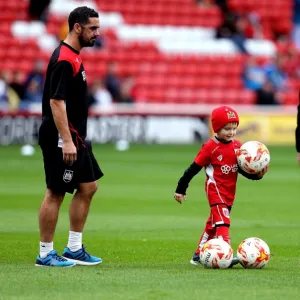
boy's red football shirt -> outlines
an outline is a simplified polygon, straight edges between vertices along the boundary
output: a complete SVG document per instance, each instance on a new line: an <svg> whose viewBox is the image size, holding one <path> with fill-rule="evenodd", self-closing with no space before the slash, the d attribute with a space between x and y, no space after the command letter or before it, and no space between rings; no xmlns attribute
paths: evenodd
<svg viewBox="0 0 300 300"><path fill-rule="evenodd" d="M223 203L229 206L232 206L234 201L236 189L236 185L238 174L238 167L237 163L236 150L242 146L241 142L234 140L228 143L223 143L219 141L214 137L203 144L201 149L194 160L195 163L205 168L206 176L207 176L206 181L205 188L209 203L211 205Z"/></svg>

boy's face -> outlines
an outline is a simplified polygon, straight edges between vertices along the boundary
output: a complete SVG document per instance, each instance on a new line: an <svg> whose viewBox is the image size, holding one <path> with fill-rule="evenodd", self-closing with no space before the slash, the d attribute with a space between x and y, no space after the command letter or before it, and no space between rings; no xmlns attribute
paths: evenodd
<svg viewBox="0 0 300 300"><path fill-rule="evenodd" d="M216 134L219 139L223 141L228 142L232 140L236 134L236 132L238 125L236 122L232 122L234 123L229 123L226 125L218 132Z"/></svg>

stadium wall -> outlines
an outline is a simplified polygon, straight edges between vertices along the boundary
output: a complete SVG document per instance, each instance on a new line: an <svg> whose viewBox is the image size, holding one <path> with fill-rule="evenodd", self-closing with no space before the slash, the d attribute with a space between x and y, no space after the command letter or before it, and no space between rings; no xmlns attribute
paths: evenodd
<svg viewBox="0 0 300 300"><path fill-rule="evenodd" d="M213 134L210 125L210 114L215 105L206 105L138 104L133 106L115 105L108 108L95 108L90 113L88 124L88 138L95 143L107 143L122 140L126 140L132 143L157 143L164 144L169 143L188 144L196 142L203 142ZM235 104L234 108L240 113L240 124L237 136L242 142L250 140L258 140L269 145L293 145L295 140L296 116L296 106L273 107L241 106ZM0 112L0 145L21 144L37 144L38 130L41 123L40 107L32 107L29 111L23 112L19 111L14 113Z"/></svg>

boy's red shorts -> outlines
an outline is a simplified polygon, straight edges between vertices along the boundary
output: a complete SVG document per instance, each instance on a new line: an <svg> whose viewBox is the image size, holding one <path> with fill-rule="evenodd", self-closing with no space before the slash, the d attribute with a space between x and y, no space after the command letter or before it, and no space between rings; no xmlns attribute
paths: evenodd
<svg viewBox="0 0 300 300"><path fill-rule="evenodd" d="M221 225L225 225L230 226L230 207L224 204L217 204L212 206L211 207L210 217L211 221L212 227L215 227Z"/></svg>

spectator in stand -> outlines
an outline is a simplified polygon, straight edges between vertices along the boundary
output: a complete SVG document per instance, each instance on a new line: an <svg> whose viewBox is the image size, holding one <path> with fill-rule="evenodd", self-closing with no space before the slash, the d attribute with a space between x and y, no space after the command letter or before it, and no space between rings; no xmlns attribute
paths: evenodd
<svg viewBox="0 0 300 300"><path fill-rule="evenodd" d="M120 102L121 98L121 82L117 74L118 73L117 64L114 62L109 62L107 66L107 72L104 78L104 82L105 86L110 93L112 97L115 102Z"/></svg>
<svg viewBox="0 0 300 300"><path fill-rule="evenodd" d="M256 91L262 88L266 81L266 73L264 67L259 65L257 59L253 56L249 56L243 73L243 78L244 86L248 89Z"/></svg>
<svg viewBox="0 0 300 300"><path fill-rule="evenodd" d="M58 33L58 37L59 41L60 41L64 40L67 36L69 32L69 27L67 19L66 21L62 23L59 27Z"/></svg>
<svg viewBox="0 0 300 300"><path fill-rule="evenodd" d="M300 0L294 0L293 20L294 26L294 27L292 31L292 37L298 51L300 51Z"/></svg>
<svg viewBox="0 0 300 300"><path fill-rule="evenodd" d="M99 37L98 35L95 41L95 46L96 48L94 49L99 49L103 47L105 43L103 36L99 35Z"/></svg>
<svg viewBox="0 0 300 300"><path fill-rule="evenodd" d="M18 96L21 100L24 99L25 90L24 81L24 75L21 71L15 70L17 71L13 71L12 76L12 78L10 82L10 87L16 92Z"/></svg>
<svg viewBox="0 0 300 300"><path fill-rule="evenodd" d="M196 3L200 6L206 7L210 7L214 5L215 3L215 1L213 0L196 0Z"/></svg>
<svg viewBox="0 0 300 300"><path fill-rule="evenodd" d="M121 87L121 91L120 99L119 103L131 103L135 102L133 93L134 89L134 78L132 77L128 77L122 82Z"/></svg>
<svg viewBox="0 0 300 300"><path fill-rule="evenodd" d="M8 82L6 77L7 75L3 73L3 74L0 75L0 107L3 109L13 111L17 110L19 106L19 102L20 100L16 92L9 86L7 82Z"/></svg>
<svg viewBox="0 0 300 300"><path fill-rule="evenodd" d="M259 105L278 105L280 104L276 96L276 92L274 89L272 84L268 81L266 81L261 88L256 91L256 104Z"/></svg>
<svg viewBox="0 0 300 300"><path fill-rule="evenodd" d="M231 13L227 13L229 14L224 15L224 20L222 24L217 28L216 33L216 38L226 38L231 40L236 46L239 50L241 52L247 54L247 51L245 47L245 42L246 38L244 32L245 27L245 23L244 19L238 16Z"/></svg>
<svg viewBox="0 0 300 300"><path fill-rule="evenodd" d="M216 33L216 38L231 38L236 31L236 22L235 18L236 18L233 14L229 13L229 14L224 15L224 19L221 25L217 28Z"/></svg>
<svg viewBox="0 0 300 300"><path fill-rule="evenodd" d="M111 95L105 86L103 80L98 80L93 83L91 87L91 93L94 99L94 101L93 105L98 106L105 107L109 107L113 104L113 100Z"/></svg>
<svg viewBox="0 0 300 300"><path fill-rule="evenodd" d="M218 5L221 10L223 14L227 14L231 12L230 11L228 7L227 0L215 0L215 4Z"/></svg>
<svg viewBox="0 0 300 300"><path fill-rule="evenodd" d="M215 5L217 5L219 7L223 14L226 14L230 12L230 11L227 4L227 0L196 0L196 3L201 6L208 7Z"/></svg>
<svg viewBox="0 0 300 300"><path fill-rule="evenodd" d="M30 81L25 92L24 99L24 101L31 103L42 103L42 98L43 94L40 87L38 80L34 79Z"/></svg>
<svg viewBox="0 0 300 300"><path fill-rule="evenodd" d="M285 56L280 53L278 53L274 59L269 63L265 66L265 70L267 79L272 85L274 89L274 90L278 91L280 90L282 91L286 89L287 81L288 78L286 73L284 69L285 67L286 61L287 61Z"/></svg>
<svg viewBox="0 0 300 300"><path fill-rule="evenodd" d="M92 92L92 86L90 85L88 85L87 95L88 109L92 108L93 106L96 102L96 100Z"/></svg>
<svg viewBox="0 0 300 300"><path fill-rule="evenodd" d="M28 98L28 99L32 96L28 96L34 92L34 94L41 94L43 93L44 79L45 81L44 70L44 62L38 59L35 63L34 68L27 76L24 86L24 98ZM42 100L41 98L40 101Z"/></svg>
<svg viewBox="0 0 300 300"><path fill-rule="evenodd" d="M7 91L8 103L10 111L14 111L18 110L20 101L20 99L17 93L9 86L8 85Z"/></svg>
<svg viewBox="0 0 300 300"><path fill-rule="evenodd" d="M47 21L47 10L51 0L30 0L29 3L28 11L29 19L32 20L37 20L45 22Z"/></svg>
<svg viewBox="0 0 300 300"><path fill-rule="evenodd" d="M35 63L34 68L27 76L25 80L24 89L24 96L21 100L20 105L20 109L25 109L25 110L29 108L30 104L35 103L42 103L42 99L44 82L44 65L43 61L39 60L38 59Z"/></svg>
<svg viewBox="0 0 300 300"><path fill-rule="evenodd" d="M246 23L243 31L246 38L251 39L262 39L264 36L262 27L261 22L260 16L256 13L254 12L252 12L243 18L245 18L245 23Z"/></svg>
<svg viewBox="0 0 300 300"><path fill-rule="evenodd" d="M1 103L5 103L7 100L7 85L6 80L4 74L1 74L0 77L0 101Z"/></svg>

